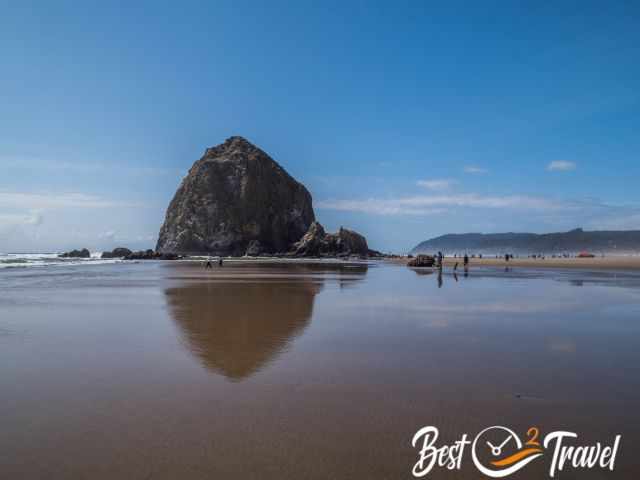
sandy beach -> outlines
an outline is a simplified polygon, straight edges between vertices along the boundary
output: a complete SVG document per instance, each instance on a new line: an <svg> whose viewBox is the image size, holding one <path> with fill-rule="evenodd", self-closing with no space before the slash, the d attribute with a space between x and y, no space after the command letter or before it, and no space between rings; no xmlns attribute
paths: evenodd
<svg viewBox="0 0 640 480"><path fill-rule="evenodd" d="M470 258L470 267L479 266L502 267L543 268L558 269L572 268L581 269L628 270L640 270L640 256L610 256L608 257L582 258L557 258L547 257L544 259L522 258L515 258L511 259L507 262L502 258ZM444 261L445 267L453 267L455 263L459 263L459 268L462 268L462 258L446 257ZM406 263L408 259L402 259Z"/></svg>
<svg viewBox="0 0 640 480"><path fill-rule="evenodd" d="M639 388L638 309L640 273L621 275L606 271L510 269L508 274L492 268L474 268L481 262L474 258L469 275L429 274L388 262L349 264L237 261L206 271L199 262L148 262L41 268L6 269L0 273L0 309L0 417L4 421L0 444L3 474L8 478L190 478L307 478L408 478L418 455L409 442L418 427L436 425L448 440L502 422L523 433L533 424L546 432L562 427L578 431L583 442L610 442L613 434L622 433L625 447L640 439L638 413ZM612 478L636 478L640 467L634 455L621 455ZM460 472L439 471L433 478L478 478L468 459ZM545 462L540 461L517 477L523 479L543 479ZM581 471L579 478L601 478L596 471ZM501 265L485 258L484 265Z"/></svg>

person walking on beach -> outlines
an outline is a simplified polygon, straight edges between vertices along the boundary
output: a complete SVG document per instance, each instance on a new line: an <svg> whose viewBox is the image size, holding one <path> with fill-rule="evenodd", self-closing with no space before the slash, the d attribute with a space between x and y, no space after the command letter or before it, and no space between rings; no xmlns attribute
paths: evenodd
<svg viewBox="0 0 640 480"><path fill-rule="evenodd" d="M210 269L212 268L212 264L210 260L211 259L207 259L206 263L205 264L205 269Z"/></svg>
<svg viewBox="0 0 640 480"><path fill-rule="evenodd" d="M222 257L219 257L218 266L221 267L223 266L223 261Z"/></svg>
<svg viewBox="0 0 640 480"><path fill-rule="evenodd" d="M463 265L465 268L465 269L467 268L469 263L469 259L468 254L465 253L463 260Z"/></svg>

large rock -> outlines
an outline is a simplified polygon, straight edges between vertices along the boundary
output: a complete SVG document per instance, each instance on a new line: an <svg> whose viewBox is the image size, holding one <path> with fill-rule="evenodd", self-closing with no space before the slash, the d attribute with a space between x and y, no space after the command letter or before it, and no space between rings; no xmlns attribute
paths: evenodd
<svg viewBox="0 0 640 480"><path fill-rule="evenodd" d="M326 233L322 225L317 222L313 222L309 229L301 239L295 243L289 255L298 256L347 256L351 255L368 256L371 252L368 248L366 240L363 236L354 231L342 228L335 234Z"/></svg>
<svg viewBox="0 0 640 480"><path fill-rule="evenodd" d="M249 254L284 252L305 233L315 219L310 193L263 151L241 137L231 137L222 144L206 150L204 156L194 164L178 189L167 210L165 221L161 228L156 250L163 253L230 255L244 255L249 247Z"/></svg>
<svg viewBox="0 0 640 480"><path fill-rule="evenodd" d="M74 250L60 254L58 257L63 258L90 258L91 255L89 250L85 248L84 248L80 250Z"/></svg>
<svg viewBox="0 0 640 480"><path fill-rule="evenodd" d="M102 259L123 258L132 253L133 252L129 249L124 247L120 247L116 248L110 252L103 252L101 256Z"/></svg>

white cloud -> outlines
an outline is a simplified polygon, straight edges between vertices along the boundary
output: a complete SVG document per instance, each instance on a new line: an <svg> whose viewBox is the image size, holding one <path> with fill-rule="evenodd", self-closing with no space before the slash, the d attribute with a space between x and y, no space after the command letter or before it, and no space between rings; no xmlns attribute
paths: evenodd
<svg viewBox="0 0 640 480"><path fill-rule="evenodd" d="M66 193L58 194L36 193L14 192L0 191L0 208L13 208L37 210L59 208L106 208L132 206L129 204L108 200L102 198L97 196L78 193Z"/></svg>
<svg viewBox="0 0 640 480"><path fill-rule="evenodd" d="M450 195L417 196L379 199L372 198L360 200L327 200L318 202L317 206L321 209L358 212L386 215L429 215L443 213L455 207L499 209L505 208L518 209L541 210L545 211L566 208L568 205L545 198L519 195L505 196L485 196L473 193Z"/></svg>
<svg viewBox="0 0 640 480"><path fill-rule="evenodd" d="M417 182L417 185L425 188L431 190L445 190L449 189L452 185L456 183L454 180L446 179L433 179L429 180L421 180Z"/></svg>
<svg viewBox="0 0 640 480"><path fill-rule="evenodd" d="M576 163L569 161L559 160L550 162L547 168L548 171L570 171L576 169Z"/></svg>
<svg viewBox="0 0 640 480"><path fill-rule="evenodd" d="M42 224L44 220L43 214L38 211L33 211L26 214L0 213L0 226L4 227L11 226L38 226Z"/></svg>
<svg viewBox="0 0 640 480"><path fill-rule="evenodd" d="M484 168L476 166L466 166L464 167L464 171L465 173L474 174L483 174L488 173L488 170Z"/></svg>

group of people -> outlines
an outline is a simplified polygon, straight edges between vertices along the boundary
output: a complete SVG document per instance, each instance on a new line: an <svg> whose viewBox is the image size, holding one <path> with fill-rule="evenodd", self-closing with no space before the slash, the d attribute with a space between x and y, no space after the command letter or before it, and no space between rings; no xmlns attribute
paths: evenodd
<svg viewBox="0 0 640 480"><path fill-rule="evenodd" d="M435 257L436 261L436 265L441 271L443 267L444 255L440 250ZM463 265L465 273L468 272L469 260L469 256L465 253L463 260ZM456 272L459 264L459 262L456 262L453 267L453 271ZM454 258L458 258L455 255Z"/></svg>
<svg viewBox="0 0 640 480"><path fill-rule="evenodd" d="M212 269L213 267L213 265L210 258L207 258L206 263L205 261L204 268L207 269ZM223 266L223 261L222 257L219 257L218 260L218 266L221 267Z"/></svg>

